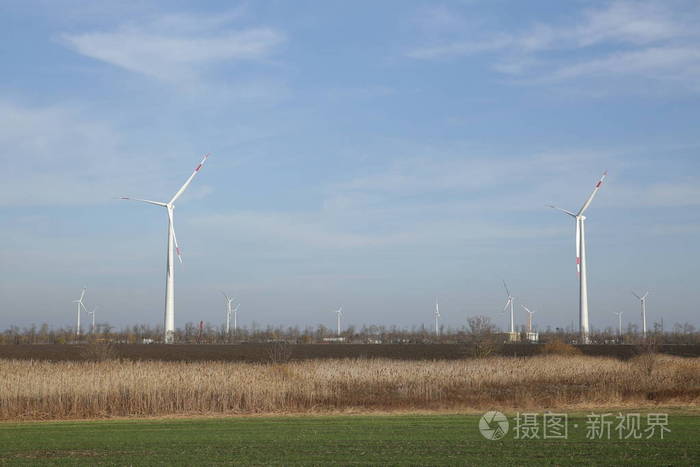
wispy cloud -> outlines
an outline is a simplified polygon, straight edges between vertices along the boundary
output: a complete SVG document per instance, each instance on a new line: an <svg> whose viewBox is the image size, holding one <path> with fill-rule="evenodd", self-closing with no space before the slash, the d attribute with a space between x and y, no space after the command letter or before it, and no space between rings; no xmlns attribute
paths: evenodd
<svg viewBox="0 0 700 467"><path fill-rule="evenodd" d="M98 31L63 35L62 40L76 51L84 55L130 71L146 75L164 81L177 82L195 79L211 66L239 61L254 61L267 59L286 38L280 31L269 27L232 27L230 23L237 18L236 14L211 16L178 14L163 16L147 21L124 24L112 31Z"/></svg>
<svg viewBox="0 0 700 467"><path fill-rule="evenodd" d="M445 20L440 18L431 34L425 35L427 43L413 48L406 53L411 58L429 60L450 59L486 53L492 57L494 70L529 82L547 82L568 80L588 76L623 75L652 77L656 79L682 81L695 91L700 88L693 83L700 77L700 54L696 53L700 45L700 5L683 0L666 2L621 0L610 2L603 7L582 9L574 19L557 23L537 23L519 32L484 31L463 22L462 28L447 28L445 35L435 32ZM452 15L459 17L460 13L453 10ZM572 52L564 57L560 51ZM442 7L439 17L446 14Z"/></svg>
<svg viewBox="0 0 700 467"><path fill-rule="evenodd" d="M176 174L161 169L169 160L161 157L146 157L143 152L131 147L119 131L108 123L94 118L81 109L62 106L28 107L0 100L0 161L6 169L0 173L0 205L5 206L98 204L108 202L116 196L143 192L148 186L149 196L168 195L187 173L187 168ZM206 186L200 186L192 195L208 191ZM154 173L165 174L154 178ZM191 156L193 165L197 160Z"/></svg>

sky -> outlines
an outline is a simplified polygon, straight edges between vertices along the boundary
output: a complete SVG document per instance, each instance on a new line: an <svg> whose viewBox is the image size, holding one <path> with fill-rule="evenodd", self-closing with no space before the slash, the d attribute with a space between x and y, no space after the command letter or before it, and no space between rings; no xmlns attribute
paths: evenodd
<svg viewBox="0 0 700 467"><path fill-rule="evenodd" d="M527 322L521 303L534 311L538 328L568 326L579 321L573 220L545 205L577 211L605 169L610 174L586 215L591 327L615 326L619 310L625 323L640 325L639 303L630 293L648 291L648 321L700 323L695 299L700 259L700 3L692 0L628 1L313 1L183 1L5 0L0 6L0 302L0 328L46 323L56 327L74 325L76 300L85 285L87 308L98 306L98 323L163 325L167 215L164 209L117 199L126 196L168 201L206 152L211 157L176 206L175 225L184 260L175 269L175 326L202 320L217 325L225 321L224 291L238 299L240 325L336 325L333 311L342 305L345 325L430 326L437 297L444 327L464 327L467 316L484 315L506 328L504 279L516 300L518 325Z"/></svg>

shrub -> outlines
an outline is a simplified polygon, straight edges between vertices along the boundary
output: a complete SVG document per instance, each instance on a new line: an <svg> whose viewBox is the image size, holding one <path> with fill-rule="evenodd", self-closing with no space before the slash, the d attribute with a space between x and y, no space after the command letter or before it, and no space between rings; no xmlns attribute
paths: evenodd
<svg viewBox="0 0 700 467"><path fill-rule="evenodd" d="M540 349L540 353L546 355L580 355L582 354L581 350L570 344L568 344L559 340L556 340L551 342L545 343Z"/></svg>
<svg viewBox="0 0 700 467"><path fill-rule="evenodd" d="M81 351L81 357L86 361L98 361L96 362L114 360L118 358L118 351L115 345L110 343L101 343L93 340L84 346Z"/></svg>

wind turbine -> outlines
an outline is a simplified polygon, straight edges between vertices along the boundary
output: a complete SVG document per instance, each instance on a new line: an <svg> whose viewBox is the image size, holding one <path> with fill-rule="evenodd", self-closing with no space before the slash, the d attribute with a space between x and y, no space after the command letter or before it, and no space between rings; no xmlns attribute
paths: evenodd
<svg viewBox="0 0 700 467"><path fill-rule="evenodd" d="M342 313L342 305L338 310L334 311L336 313L337 317L337 336L340 336L341 319Z"/></svg>
<svg viewBox="0 0 700 467"><path fill-rule="evenodd" d="M85 295L87 288L83 287L79 300L75 300L72 302L77 304L77 316L76 333L76 337L79 338L81 331L81 308L87 312L87 310L84 305L82 301Z"/></svg>
<svg viewBox="0 0 700 467"><path fill-rule="evenodd" d="M439 306L437 298L436 297L435 309L434 313L435 325L435 332L436 336L439 336L439 319L441 316L439 310Z"/></svg>
<svg viewBox="0 0 700 467"><path fill-rule="evenodd" d="M532 333L532 316L535 312L528 309L528 308L521 304L521 306L528 314L528 333Z"/></svg>
<svg viewBox="0 0 700 467"><path fill-rule="evenodd" d="M621 338L622 334L622 323L621 319L622 315L624 312L611 312L614 314L618 316L619 326L619 335Z"/></svg>
<svg viewBox="0 0 700 467"><path fill-rule="evenodd" d="M604 173L596 184L591 194L581 208L576 214L552 205L547 206L558 210L574 218L576 222L576 262L580 285L579 316L580 337L583 343L589 343L589 326L587 284L586 267L587 267L585 251L585 229L584 225L586 217L583 215L588 208L607 176L607 172Z"/></svg>
<svg viewBox="0 0 700 467"><path fill-rule="evenodd" d="M226 302L226 335L229 336L230 334L230 320L232 312L232 307L233 297L229 297L224 291L220 292L224 295Z"/></svg>
<svg viewBox="0 0 700 467"><path fill-rule="evenodd" d="M502 281L508 296L506 303L503 310L505 312L510 306L510 331L511 335L515 333L515 324L513 304L514 304L514 298L511 294L507 286L505 281Z"/></svg>
<svg viewBox="0 0 700 467"><path fill-rule="evenodd" d="M336 319L336 335L340 337L340 317L343 316L343 308L341 305L341 307L334 311Z"/></svg>
<svg viewBox="0 0 700 467"><path fill-rule="evenodd" d="M92 319L91 334L95 335L95 313L98 307L94 307L92 311L85 311L89 314L87 315L91 315Z"/></svg>
<svg viewBox="0 0 700 467"><path fill-rule="evenodd" d="M239 309L240 303L236 305L232 312L233 313L234 321L234 334L237 334L237 314Z"/></svg>
<svg viewBox="0 0 700 467"><path fill-rule="evenodd" d="M138 199L126 197L120 199L138 201L166 208L168 216L167 262L166 263L166 286L165 303L164 326L164 339L165 343L172 343L174 338L174 252L176 252L180 262L182 262L180 251L175 234L173 222L175 203L187 188L208 158L208 154L206 154L190 176L175 194L169 202L160 202L142 199Z"/></svg>
<svg viewBox="0 0 700 467"><path fill-rule="evenodd" d="M648 291L641 297L634 292L632 293L635 297L640 300L641 304L641 313L643 328L643 337L645 340L647 336L647 332L646 309L646 299L649 293Z"/></svg>

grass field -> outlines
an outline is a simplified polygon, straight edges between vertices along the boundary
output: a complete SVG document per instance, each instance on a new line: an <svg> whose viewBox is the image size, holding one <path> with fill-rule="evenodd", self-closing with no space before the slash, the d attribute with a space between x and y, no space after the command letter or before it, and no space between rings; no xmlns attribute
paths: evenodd
<svg viewBox="0 0 700 467"><path fill-rule="evenodd" d="M514 440L511 432L501 441L485 440L478 430L479 415L398 415L386 416L256 417L68 422L37 422L14 424L0 424L0 465L220 465L224 464L383 465L513 465L698 465L700 461L700 417L670 412L668 425L671 430L664 438L619 441L614 435L612 440L587 440L584 415L569 415L569 436L567 440Z"/></svg>

